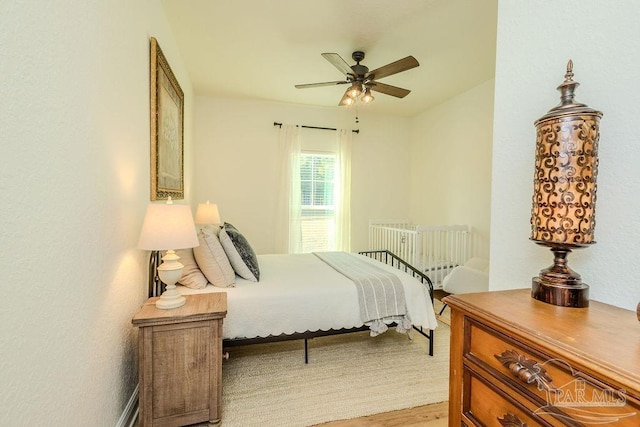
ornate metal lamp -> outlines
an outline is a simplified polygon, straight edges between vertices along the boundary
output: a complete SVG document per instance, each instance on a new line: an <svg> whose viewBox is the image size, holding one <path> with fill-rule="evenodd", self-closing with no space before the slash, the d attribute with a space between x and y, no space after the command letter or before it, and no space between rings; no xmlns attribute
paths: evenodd
<svg viewBox="0 0 640 427"><path fill-rule="evenodd" d="M565 80L557 88L561 93L561 103L535 122L537 134L533 200L531 221L532 229L531 240L541 245L550 247L554 255L554 265L540 271L540 275L532 279L532 297L546 303L568 307L587 307L589 303L588 294L589 286L581 281L581 276L567 266L567 255L574 249L584 247L594 243L596 189L598 162L599 123L602 113L574 100L574 91L580 83L573 81L573 62L569 60Z"/></svg>

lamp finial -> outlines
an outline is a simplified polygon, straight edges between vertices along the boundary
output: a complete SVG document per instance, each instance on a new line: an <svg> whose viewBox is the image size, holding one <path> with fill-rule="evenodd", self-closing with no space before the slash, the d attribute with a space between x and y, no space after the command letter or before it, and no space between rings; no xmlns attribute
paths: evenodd
<svg viewBox="0 0 640 427"><path fill-rule="evenodd" d="M565 82L572 81L573 79L574 74L572 70L573 70L573 63L571 59L570 58L567 64L567 71L565 75Z"/></svg>

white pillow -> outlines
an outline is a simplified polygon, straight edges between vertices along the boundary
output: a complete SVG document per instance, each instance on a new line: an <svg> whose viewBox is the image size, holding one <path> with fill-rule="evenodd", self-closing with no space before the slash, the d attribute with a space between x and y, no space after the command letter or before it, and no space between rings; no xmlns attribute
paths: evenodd
<svg viewBox="0 0 640 427"><path fill-rule="evenodd" d="M191 248L187 249L176 250L176 255L180 257L179 261L184 266L181 278L177 282L189 288L198 289L205 288L208 282L207 279L200 270L194 258L193 250Z"/></svg>
<svg viewBox="0 0 640 427"><path fill-rule="evenodd" d="M211 284L218 287L229 287L235 283L235 274L233 269L218 238L213 231L207 228L203 228L198 234L199 246L193 249L195 259L200 269Z"/></svg>
<svg viewBox="0 0 640 427"><path fill-rule="evenodd" d="M235 227L226 222L220 231L219 238L222 245L233 268L238 275L247 280L258 282L260 275L259 266L255 252L246 239Z"/></svg>

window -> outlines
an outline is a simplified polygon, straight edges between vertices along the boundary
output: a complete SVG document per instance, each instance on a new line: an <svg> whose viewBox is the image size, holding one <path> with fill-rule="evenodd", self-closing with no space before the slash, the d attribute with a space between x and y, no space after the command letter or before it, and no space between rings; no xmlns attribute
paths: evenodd
<svg viewBox="0 0 640 427"><path fill-rule="evenodd" d="M350 214L352 130L339 129L334 136L324 132L305 134L305 141L303 146L301 139L300 127L293 125L283 125L279 137L279 142L281 157L281 176L282 190L278 198L278 212L275 233L277 250L282 253L296 253L339 250L349 252L350 248L351 212Z"/></svg>
<svg viewBox="0 0 640 427"><path fill-rule="evenodd" d="M301 210L302 252L323 251L336 250L336 193L335 189L336 181L336 154L307 153L301 153L300 162Z"/></svg>

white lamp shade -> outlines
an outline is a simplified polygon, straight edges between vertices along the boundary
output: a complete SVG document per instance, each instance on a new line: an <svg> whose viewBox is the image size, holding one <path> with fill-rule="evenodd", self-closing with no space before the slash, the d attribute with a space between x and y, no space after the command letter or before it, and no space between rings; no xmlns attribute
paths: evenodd
<svg viewBox="0 0 640 427"><path fill-rule="evenodd" d="M190 248L195 247L199 245L191 210L188 205L172 204L149 204L147 209L139 239L138 248L148 250L170 250Z"/></svg>
<svg viewBox="0 0 640 427"><path fill-rule="evenodd" d="M208 202L206 203L200 203L198 206L195 217L195 224L220 224L221 222L218 208L216 204L211 204Z"/></svg>

